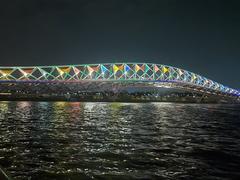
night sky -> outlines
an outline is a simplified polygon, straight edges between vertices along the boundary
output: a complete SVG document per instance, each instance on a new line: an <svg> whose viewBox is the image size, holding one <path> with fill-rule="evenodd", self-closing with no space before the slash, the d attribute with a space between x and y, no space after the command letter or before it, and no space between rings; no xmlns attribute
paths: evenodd
<svg viewBox="0 0 240 180"><path fill-rule="evenodd" d="M146 62L170 65L182 68L199 74L234 88L240 89L240 4L238 0L234 1L228 0L210 0L208 1L200 0L87 0L6 0L0 2L0 66L27 65L57 65L91 63L120 62Z"/></svg>

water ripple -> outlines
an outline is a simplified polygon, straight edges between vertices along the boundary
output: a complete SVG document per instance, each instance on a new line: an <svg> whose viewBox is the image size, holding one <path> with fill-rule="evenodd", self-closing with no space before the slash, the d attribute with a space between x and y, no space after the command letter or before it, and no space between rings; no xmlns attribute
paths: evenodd
<svg viewBox="0 0 240 180"><path fill-rule="evenodd" d="M0 102L0 163L15 179L137 179L240 179L239 169L240 165L240 107L235 105L191 104L157 103L90 103L44 102Z"/></svg>

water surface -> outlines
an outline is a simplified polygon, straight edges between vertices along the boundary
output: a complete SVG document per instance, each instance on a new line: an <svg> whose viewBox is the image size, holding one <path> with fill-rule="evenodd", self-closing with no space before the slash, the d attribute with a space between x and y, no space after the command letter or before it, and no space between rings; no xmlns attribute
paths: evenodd
<svg viewBox="0 0 240 180"><path fill-rule="evenodd" d="M65 102L0 102L0 163L13 178L20 179L92 179L200 179L240 179L240 106L232 105L194 104L154 103L87 103Z"/></svg>

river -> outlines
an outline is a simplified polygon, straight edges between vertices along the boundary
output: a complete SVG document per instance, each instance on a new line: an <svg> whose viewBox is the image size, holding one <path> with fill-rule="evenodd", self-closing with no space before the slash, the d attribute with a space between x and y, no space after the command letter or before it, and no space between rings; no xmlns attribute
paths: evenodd
<svg viewBox="0 0 240 180"><path fill-rule="evenodd" d="M101 103L65 102L29 102L19 101L17 102L0 102L0 164L13 179L37 179L41 180L48 179L154 179L240 179L240 105L200 104L158 103Z"/></svg>

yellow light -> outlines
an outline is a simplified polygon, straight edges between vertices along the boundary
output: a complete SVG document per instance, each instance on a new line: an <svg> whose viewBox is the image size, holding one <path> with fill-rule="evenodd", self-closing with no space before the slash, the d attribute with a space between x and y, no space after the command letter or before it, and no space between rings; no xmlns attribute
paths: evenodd
<svg viewBox="0 0 240 180"><path fill-rule="evenodd" d="M167 73L169 69L164 66L163 67L163 71L165 75L166 71Z"/></svg>
<svg viewBox="0 0 240 180"><path fill-rule="evenodd" d="M65 73L64 72L62 69L58 68L57 69L58 71L61 76Z"/></svg>
<svg viewBox="0 0 240 180"><path fill-rule="evenodd" d="M115 73L119 70L119 69L117 65L113 65L114 74Z"/></svg>

